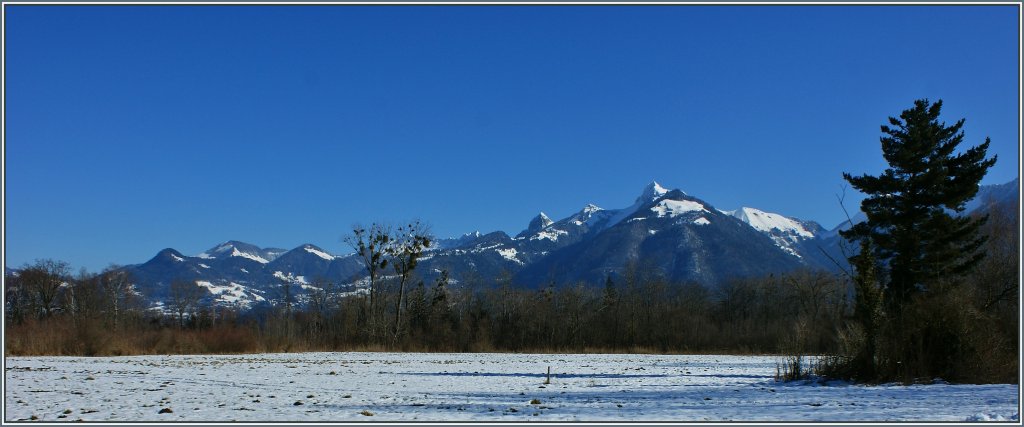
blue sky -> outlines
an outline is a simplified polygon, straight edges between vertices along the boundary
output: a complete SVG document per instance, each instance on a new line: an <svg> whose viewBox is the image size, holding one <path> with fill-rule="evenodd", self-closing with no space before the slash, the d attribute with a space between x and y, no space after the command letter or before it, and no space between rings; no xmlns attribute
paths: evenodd
<svg viewBox="0 0 1024 427"><path fill-rule="evenodd" d="M540 210L557 220L593 203L606 208L627 207L651 179L701 198L722 210L746 206L820 222L829 229L844 218L834 196L842 190L841 172L877 173L885 168L878 142L879 126L920 98L943 99L946 122L965 117L966 144L976 145L989 136L999 161L982 183L1004 183L1018 176L1018 11L1014 6L486 6L5 6L5 265L15 266L48 256L96 271L110 263L139 264L167 246L192 255L230 239L289 249L308 241L336 254L350 250L340 240L354 222L425 220L440 237L479 230L519 233ZM860 198L849 193L848 206L856 208Z"/></svg>

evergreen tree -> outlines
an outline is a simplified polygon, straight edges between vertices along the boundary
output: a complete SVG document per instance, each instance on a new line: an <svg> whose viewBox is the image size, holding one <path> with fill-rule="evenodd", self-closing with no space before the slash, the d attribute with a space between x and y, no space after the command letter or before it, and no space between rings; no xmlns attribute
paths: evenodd
<svg viewBox="0 0 1024 427"><path fill-rule="evenodd" d="M967 216L952 216L949 211L962 212L966 203L976 195L981 180L996 160L995 156L987 160L986 153L991 140L956 154L958 146L963 142L962 119L950 126L938 121L942 100L932 103L924 99L915 101L914 107L902 112L899 119L889 117L890 126L880 126L884 134L880 139L884 157L890 166L879 176L844 174L844 178L856 189L868 195L861 206L868 219L841 234L848 239L854 240L869 237L873 244L876 259L889 269L883 297L890 310L898 313L911 296L936 285L939 280L965 273L985 255L979 249L985 240L977 231L986 218L974 219Z"/></svg>
<svg viewBox="0 0 1024 427"><path fill-rule="evenodd" d="M860 252L851 258L855 273L853 278L856 297L854 308L854 316L863 329L864 337L863 347L858 354L853 355L855 366L858 376L862 379L874 379L877 372L876 364L877 342L882 323L880 290L877 283L875 259L872 254L873 250L870 237L860 240Z"/></svg>

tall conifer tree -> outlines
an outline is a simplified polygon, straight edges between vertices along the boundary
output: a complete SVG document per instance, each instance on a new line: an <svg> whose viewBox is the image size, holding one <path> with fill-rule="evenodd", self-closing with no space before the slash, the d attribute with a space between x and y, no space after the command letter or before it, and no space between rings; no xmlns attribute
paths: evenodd
<svg viewBox="0 0 1024 427"><path fill-rule="evenodd" d="M938 121L942 100L932 103L924 99L914 102L914 107L902 112L899 118L889 117L890 126L880 126L884 135L880 138L883 155L889 166L880 176L844 174L844 178L855 188L869 196L860 204L867 220L842 233L848 239L870 238L874 247L875 257L889 270L883 298L890 309L898 311L913 294L931 288L941 279L961 274L977 263L985 255L979 249L986 239L977 232L987 218L974 219L963 215L950 215L951 211L962 212L967 202L976 196L980 181L997 158L985 158L991 141L987 137L984 143L957 153L958 146L963 142L962 119L950 126Z"/></svg>

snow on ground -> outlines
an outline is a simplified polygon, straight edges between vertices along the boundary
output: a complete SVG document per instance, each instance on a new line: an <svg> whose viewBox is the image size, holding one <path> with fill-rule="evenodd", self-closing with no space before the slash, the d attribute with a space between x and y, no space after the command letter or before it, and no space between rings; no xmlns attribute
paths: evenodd
<svg viewBox="0 0 1024 427"><path fill-rule="evenodd" d="M319 257L329 261L334 259L334 256L310 246L304 246L304 250Z"/></svg>
<svg viewBox="0 0 1024 427"><path fill-rule="evenodd" d="M232 248L233 250L230 256L237 257L242 257L250 259L260 263L265 264L269 263L269 261L257 255L251 254L244 252L239 251L237 248Z"/></svg>
<svg viewBox="0 0 1024 427"><path fill-rule="evenodd" d="M539 232L535 235L530 237L529 240L536 240L547 239L553 242L557 241L559 235L567 235L569 232L562 230L553 228L549 228Z"/></svg>
<svg viewBox="0 0 1024 427"><path fill-rule="evenodd" d="M273 274L274 277L286 282L296 284L305 285L309 283L305 277L301 275L297 276L290 272L286 275L281 271L275 271Z"/></svg>
<svg viewBox="0 0 1024 427"><path fill-rule="evenodd" d="M523 264L523 262L517 259L517 250L514 248L508 248L506 249L496 249L497 252L504 258L510 261L515 262L519 264Z"/></svg>
<svg viewBox="0 0 1024 427"><path fill-rule="evenodd" d="M699 211L708 212L706 208L700 203L692 201L682 200L684 201L666 199L659 202L654 206L649 209L656 213L658 217L674 217L688 212Z"/></svg>
<svg viewBox="0 0 1024 427"><path fill-rule="evenodd" d="M759 231L767 233L774 229L791 236L798 236L802 238L813 238L814 234L804 228L800 223L796 221L778 214L766 212L754 208L744 207L738 210L725 212L747 223Z"/></svg>
<svg viewBox="0 0 1024 427"><path fill-rule="evenodd" d="M719 356L503 354L302 353L205 356L63 357L9 357L5 359L5 421L29 420L33 416L43 421L174 421L212 422L227 421L612 421L958 421L1019 420L1017 385L813 385L773 382L778 356ZM553 374L549 385L544 383L548 366Z"/></svg>
<svg viewBox="0 0 1024 427"><path fill-rule="evenodd" d="M218 285L208 281L197 280L196 285L207 288L211 294L215 296L217 301L232 304L239 304L247 307L250 304L248 300L253 299L260 301L266 300L262 296L254 294L248 296L246 287L240 284L233 282Z"/></svg>

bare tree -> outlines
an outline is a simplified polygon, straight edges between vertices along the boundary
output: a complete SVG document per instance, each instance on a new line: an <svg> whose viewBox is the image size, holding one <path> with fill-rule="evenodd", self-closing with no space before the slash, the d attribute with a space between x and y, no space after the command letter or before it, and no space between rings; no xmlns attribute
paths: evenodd
<svg viewBox="0 0 1024 427"><path fill-rule="evenodd" d="M90 273L83 268L66 289L63 300L64 312L70 314L73 320L77 324L81 324L84 319L97 317L102 309L102 297L100 291L99 277L97 275Z"/></svg>
<svg viewBox="0 0 1024 427"><path fill-rule="evenodd" d="M66 262L49 259L37 260L34 264L23 269L20 274L23 283L32 294L39 317L49 317L55 309L58 295L68 279L70 267Z"/></svg>
<svg viewBox="0 0 1024 427"><path fill-rule="evenodd" d="M111 265L101 273L99 277L104 301L104 308L111 325L114 329L118 328L121 320L134 298L130 277L128 272L115 265Z"/></svg>
<svg viewBox="0 0 1024 427"><path fill-rule="evenodd" d="M422 254L431 244L428 227L419 221L414 221L405 226L400 226L386 251L391 256L393 269L398 277L398 284L399 292L395 307L396 311L396 319L394 333L396 341L400 333L406 286Z"/></svg>
<svg viewBox="0 0 1024 427"><path fill-rule="evenodd" d="M307 294L307 309L312 316L311 338L325 342L325 336L329 331L327 320L329 314L337 305L337 284L318 276L312 283L312 287Z"/></svg>
<svg viewBox="0 0 1024 427"><path fill-rule="evenodd" d="M169 301L171 309L177 316L179 329L184 327L184 321L185 315L193 312L197 306L205 291L195 283L182 280L173 280L170 286L170 296Z"/></svg>
<svg viewBox="0 0 1024 427"><path fill-rule="evenodd" d="M390 227L375 222L367 229L357 224L353 226L352 234L344 239L357 253L363 262L368 274L369 298L369 305L371 320L374 316L377 293L378 276L388 265L387 253L391 242L391 232Z"/></svg>
<svg viewBox="0 0 1024 427"><path fill-rule="evenodd" d="M21 274L17 272L5 273L4 288L5 313L7 320L16 324L20 324L24 321L25 317L31 310L31 297L26 286L24 285Z"/></svg>

